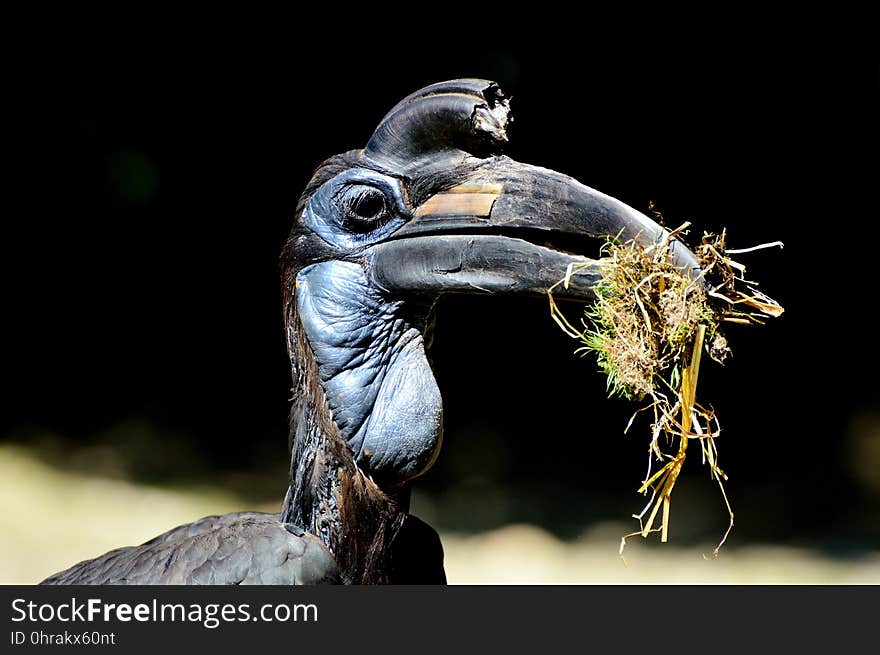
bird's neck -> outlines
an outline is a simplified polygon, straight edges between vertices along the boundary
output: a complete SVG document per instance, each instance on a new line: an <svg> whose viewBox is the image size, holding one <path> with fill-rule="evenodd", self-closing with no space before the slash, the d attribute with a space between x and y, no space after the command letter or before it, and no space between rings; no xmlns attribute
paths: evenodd
<svg viewBox="0 0 880 655"><path fill-rule="evenodd" d="M406 516L408 498L394 498L382 491L356 464L351 450L332 416L320 378L316 360L298 318L294 315L288 328L294 372L294 397L290 419L290 449L291 453L290 484L284 501L283 520L297 525L319 537L334 555L344 580L351 583L381 583L390 581L390 545Z"/></svg>

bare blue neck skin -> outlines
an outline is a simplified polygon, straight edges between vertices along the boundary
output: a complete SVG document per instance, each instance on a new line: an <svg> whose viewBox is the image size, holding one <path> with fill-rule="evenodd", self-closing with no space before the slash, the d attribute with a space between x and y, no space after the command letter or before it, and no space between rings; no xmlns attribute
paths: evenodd
<svg viewBox="0 0 880 655"><path fill-rule="evenodd" d="M399 485L425 472L437 458L442 438L442 400L426 355L422 332L431 303L389 298L380 290L369 284L362 266L352 262L328 261L306 267L298 273L296 299L299 318L317 362L321 382L334 420L341 430L361 469L388 485Z"/></svg>

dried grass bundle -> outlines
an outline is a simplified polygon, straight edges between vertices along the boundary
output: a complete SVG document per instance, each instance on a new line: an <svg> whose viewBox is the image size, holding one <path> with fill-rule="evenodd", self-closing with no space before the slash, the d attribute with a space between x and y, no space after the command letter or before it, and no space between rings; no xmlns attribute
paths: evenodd
<svg viewBox="0 0 880 655"><path fill-rule="evenodd" d="M680 237L691 224L687 223L669 233L664 242L645 248L634 241L623 243L611 238L604 244L601 263L604 280L594 288L598 300L585 311L578 329L563 314L552 295L555 288L569 285L572 276L593 263L572 264L560 281L548 290L551 316L565 333L582 343L575 353L595 353L600 368L607 376L609 394L649 402L633 415L624 432L628 431L638 413L652 412L649 467L638 492L651 497L640 513L632 516L639 521L640 529L621 538L621 559L628 538L661 532L661 541L667 541L672 490L685 462L689 441L699 440L703 462L718 485L731 520L713 554L717 555L733 525L734 516L724 488L725 473L719 468L715 441L721 430L714 412L696 401L696 391L703 350L721 364L731 352L721 329L722 323L761 324L765 318L781 316L783 308L744 277L745 267L729 255L783 244L776 242L742 250L726 249L726 231L718 235L706 233L695 251L701 269L698 275L676 268L668 257L671 240ZM662 507L659 526L656 521Z"/></svg>

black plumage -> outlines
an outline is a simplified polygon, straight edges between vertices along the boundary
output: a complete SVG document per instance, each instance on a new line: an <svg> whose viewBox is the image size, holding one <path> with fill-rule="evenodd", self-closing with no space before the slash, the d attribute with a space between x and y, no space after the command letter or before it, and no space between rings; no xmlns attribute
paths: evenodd
<svg viewBox="0 0 880 655"><path fill-rule="evenodd" d="M94 559L81 562L44 580L42 584L53 585L84 584L114 585L137 584L201 585L274 584L313 584L338 582L338 573L334 558L318 538L281 521L277 514L242 512L218 516L210 516L189 524L179 526L139 546L116 549Z"/></svg>

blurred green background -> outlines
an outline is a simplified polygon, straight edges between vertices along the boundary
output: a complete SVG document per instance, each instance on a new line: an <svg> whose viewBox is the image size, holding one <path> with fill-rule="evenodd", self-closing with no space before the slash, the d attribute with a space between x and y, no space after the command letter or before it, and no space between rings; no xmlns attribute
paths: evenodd
<svg viewBox="0 0 880 655"><path fill-rule="evenodd" d="M316 164L329 155L363 145L382 114L406 94L430 82L466 75L496 79L513 98L512 157L565 172L644 211L654 201L671 225L690 219L696 232L726 228L733 248L781 239L787 248L740 257L766 292L786 306L786 315L765 327L729 330L734 356L728 367L704 366L699 395L718 412L724 430L718 444L737 523L719 559L705 560L728 523L723 501L694 456L675 489L669 544L629 542L627 568L616 558L620 535L635 529L647 451L646 424L622 434L635 405L605 398L604 380L551 322L544 300L442 299L432 359L445 403L446 429L440 460L417 485L412 509L443 535L450 582L880 582L880 405L871 303L874 269L880 69L876 60L812 50L795 55L773 35L754 34L747 55L724 40L671 50L633 47L609 59L606 42L584 43L577 50L494 48L438 54L381 52L322 56L270 42L246 51L207 41L200 56L120 44L114 58L82 46L73 57L47 57L47 76L26 95L35 105L19 126L29 143L18 170L28 202L6 218L2 413L0 417L0 582L30 582L113 547L139 543L174 525L216 512L278 508L287 483L286 418L290 387L283 342L277 261L298 195Z"/></svg>

